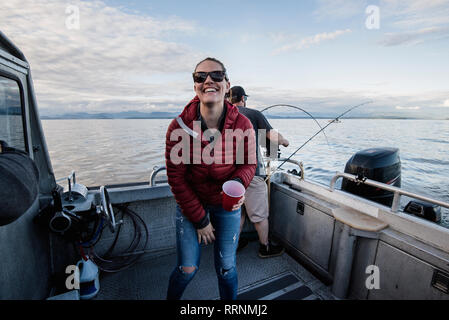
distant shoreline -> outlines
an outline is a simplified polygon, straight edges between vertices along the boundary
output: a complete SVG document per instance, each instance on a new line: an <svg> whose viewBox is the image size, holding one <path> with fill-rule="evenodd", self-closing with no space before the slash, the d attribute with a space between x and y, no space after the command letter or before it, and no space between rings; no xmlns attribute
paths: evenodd
<svg viewBox="0 0 449 320"><path fill-rule="evenodd" d="M48 120L56 120L69 119L73 120L92 119L169 119L173 119L179 116L179 112L154 111L152 112L130 111L124 111L120 112L99 112L95 113L81 112L71 112L60 114L51 114L51 112L44 112L44 115L41 114L41 119ZM346 116L341 119L381 119L404 120L449 120L445 115L439 119L422 116L413 116L400 114L388 113L366 114L356 112L355 114ZM309 115L299 114L291 114L279 113L277 114L264 114L269 119L310 119ZM336 115L316 112L318 113L312 116L316 119L330 120L335 119Z"/></svg>
<svg viewBox="0 0 449 320"><path fill-rule="evenodd" d="M55 116L41 116L40 118L43 120L131 120L162 119L173 119L177 116L168 117L170 116L164 117L100 117L77 117ZM444 119L424 118L398 117L347 117L339 119L341 120L357 119L378 120L449 120L449 118ZM293 117L271 116L266 116L267 119L312 119L309 117ZM316 119L327 120L331 120L336 119L331 117L313 117Z"/></svg>

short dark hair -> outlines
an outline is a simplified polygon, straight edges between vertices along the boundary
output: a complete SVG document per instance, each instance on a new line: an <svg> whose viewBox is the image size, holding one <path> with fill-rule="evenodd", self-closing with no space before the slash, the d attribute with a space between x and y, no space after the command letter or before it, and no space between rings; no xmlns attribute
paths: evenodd
<svg viewBox="0 0 449 320"><path fill-rule="evenodd" d="M239 103L242 99L243 96L238 97L236 96L232 96L231 99L231 103L234 104Z"/></svg>
<svg viewBox="0 0 449 320"><path fill-rule="evenodd" d="M194 72L196 72L197 67L202 63L206 61L212 61L218 63L222 68L222 72L223 70L225 74L225 78L228 82L229 80L226 69L223 63L217 59L212 57L208 57L197 63L197 65L195 67Z"/></svg>
<svg viewBox="0 0 449 320"><path fill-rule="evenodd" d="M230 95L229 95L232 104L235 104L241 101L244 96L248 96L245 91L243 87L239 86L233 86L230 90Z"/></svg>

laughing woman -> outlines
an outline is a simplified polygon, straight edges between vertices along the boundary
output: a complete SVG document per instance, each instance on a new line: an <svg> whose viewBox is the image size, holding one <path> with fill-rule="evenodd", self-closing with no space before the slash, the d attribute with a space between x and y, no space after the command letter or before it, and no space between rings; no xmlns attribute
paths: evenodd
<svg viewBox="0 0 449 320"><path fill-rule="evenodd" d="M201 252L201 243L208 244L214 242L214 259L218 282L220 298L228 300L236 298L238 284L236 265L236 251L239 237L240 209L244 199L240 200L229 212L222 207L222 184L229 180L237 180L247 188L255 173L256 164L255 151L252 147L254 136L250 121L238 112L237 108L225 100L225 94L230 90L230 83L223 63L213 58L206 58L197 64L193 74L195 98L187 104L183 111L169 126L166 137L166 162L168 181L177 203L176 216L177 264L170 276L167 295L167 299L180 299L185 289L198 270ZM235 142L233 137L229 145L227 137L228 133L241 143ZM240 150L239 146L243 148L243 157L239 158Z"/></svg>

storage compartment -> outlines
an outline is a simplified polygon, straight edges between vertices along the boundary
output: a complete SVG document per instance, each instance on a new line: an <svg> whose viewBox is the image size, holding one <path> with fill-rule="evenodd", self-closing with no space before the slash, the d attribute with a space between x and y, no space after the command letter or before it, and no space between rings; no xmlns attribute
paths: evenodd
<svg viewBox="0 0 449 320"><path fill-rule="evenodd" d="M376 257L375 264L379 269L380 283L380 288L369 290L368 299L391 299L398 300L402 299L411 300L419 299L434 300L449 300L449 294L444 292L446 288L442 288L444 285L443 276L447 274L447 270L439 270L432 265L390 245L380 240ZM435 280L436 273L439 277Z"/></svg>
<svg viewBox="0 0 449 320"><path fill-rule="evenodd" d="M282 190L280 186L274 186L271 191L270 224L270 231L277 237L299 252L311 265L317 265L329 273L329 265L334 228L334 218L310 205L310 200L306 201L297 191L288 190Z"/></svg>

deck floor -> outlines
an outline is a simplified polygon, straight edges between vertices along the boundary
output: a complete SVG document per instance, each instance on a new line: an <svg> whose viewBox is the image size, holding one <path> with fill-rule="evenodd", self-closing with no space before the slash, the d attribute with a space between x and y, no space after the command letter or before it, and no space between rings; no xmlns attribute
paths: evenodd
<svg viewBox="0 0 449 320"><path fill-rule="evenodd" d="M239 299L294 299L298 298L311 299L333 299L330 289L317 279L286 253L277 257L262 259L257 256L258 242L253 240L249 245L237 253L237 266L239 286ZM176 254L172 253L167 255L141 262L129 269L116 273L102 273L100 281L100 291L95 299L120 300L165 300L169 276L176 263ZM202 248L202 255L199 269L195 277L184 292L182 299L189 300L213 300L219 298L217 279L213 263L213 245L209 245ZM267 291L269 287L273 288L272 292ZM251 295L257 289L259 293ZM281 289L283 281L285 285Z"/></svg>

